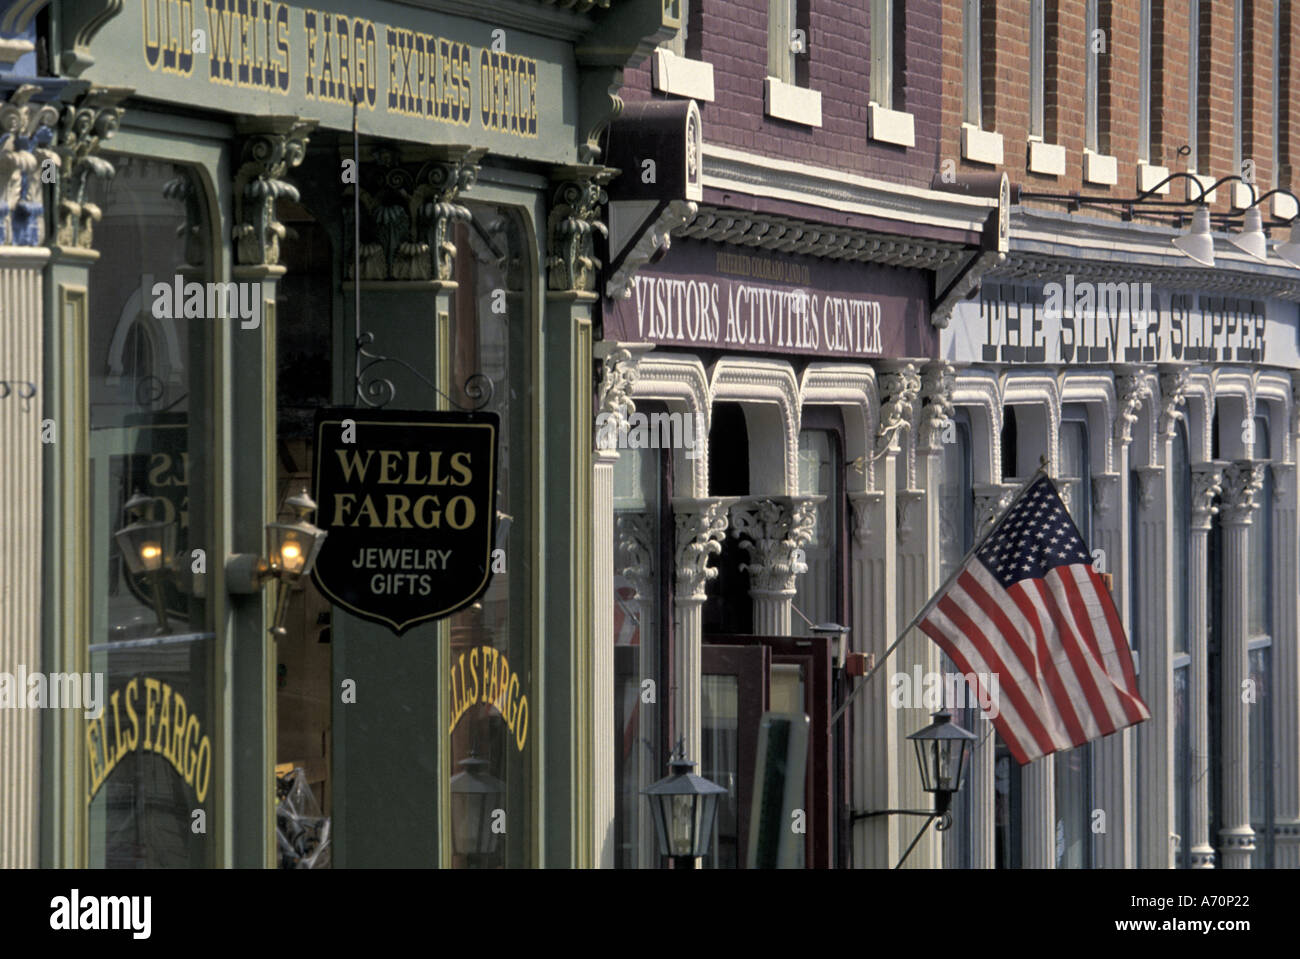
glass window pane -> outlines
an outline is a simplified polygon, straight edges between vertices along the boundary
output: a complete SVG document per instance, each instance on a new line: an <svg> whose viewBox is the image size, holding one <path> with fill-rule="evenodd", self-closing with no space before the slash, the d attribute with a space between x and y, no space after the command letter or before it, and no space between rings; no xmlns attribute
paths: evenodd
<svg viewBox="0 0 1300 959"><path fill-rule="evenodd" d="M1261 647L1251 650L1249 655L1250 677L1255 701L1249 704L1249 758L1250 816L1252 826L1256 833L1256 867L1272 868L1272 829L1273 819L1272 786L1276 771L1274 767L1271 722L1271 647Z"/></svg>
<svg viewBox="0 0 1300 959"><path fill-rule="evenodd" d="M663 764L659 759L660 723L657 694L650 703L645 701L643 684L649 679L657 690L663 688L660 675L662 623L661 566L655 553L660 539L660 451L653 449L622 450L615 465L614 635L615 639L615 743L619 753L616 761L615 864L617 868L653 867L658 863L653 826L640 791L663 775Z"/></svg>
<svg viewBox="0 0 1300 959"><path fill-rule="evenodd" d="M1174 745L1175 833L1180 837L1178 858L1175 864L1180 868L1188 868L1191 839L1189 835L1191 789L1189 692L1188 688L1190 669L1187 665L1174 669Z"/></svg>
<svg viewBox="0 0 1300 959"><path fill-rule="evenodd" d="M192 809L202 808L213 822L217 759L213 750L217 724L212 623L191 571L190 550L213 542L209 522L214 480L208 450L210 404L206 362L214 332L230 321L207 315L206 290L200 316L186 318L185 300L208 279L206 204L199 180L184 167L151 158L104 153L116 176L92 180L90 198L103 213L95 232L100 258L92 268L88 337L90 532L92 583L90 669L103 677L104 708L99 718L86 722L91 866L197 867L214 865L212 842L190 829ZM139 509L126 509L135 494L144 497ZM128 525L136 532L116 537Z"/></svg>
<svg viewBox="0 0 1300 959"><path fill-rule="evenodd" d="M799 432L798 464L800 492L825 496L825 500L816 506L817 519L812 538L804 547L805 559L808 571L796 579L795 607L812 623L839 622L841 617L838 600L840 570L839 555L839 501L843 494L840 478L838 435L832 431L810 429ZM807 635L809 627L797 613L794 618L796 633Z"/></svg>
<svg viewBox="0 0 1300 959"><path fill-rule="evenodd" d="M729 790L727 795L720 797L711 853L702 860L705 868L736 869L740 863L738 819L738 730L739 682L735 676L706 674L701 677L702 714L702 758L699 775Z"/></svg>

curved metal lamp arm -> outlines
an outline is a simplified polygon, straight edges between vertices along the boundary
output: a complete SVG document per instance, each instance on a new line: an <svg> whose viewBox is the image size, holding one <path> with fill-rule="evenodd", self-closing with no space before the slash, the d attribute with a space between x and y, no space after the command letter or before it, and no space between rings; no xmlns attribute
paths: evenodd
<svg viewBox="0 0 1300 959"><path fill-rule="evenodd" d="M1297 214L1285 219L1284 222L1290 223L1300 216L1300 197L1288 189L1278 187L1270 190L1258 196L1252 204L1252 206L1256 206L1262 203L1271 196L1280 194L1290 197L1296 204ZM1278 217L1279 221L1284 218Z"/></svg>

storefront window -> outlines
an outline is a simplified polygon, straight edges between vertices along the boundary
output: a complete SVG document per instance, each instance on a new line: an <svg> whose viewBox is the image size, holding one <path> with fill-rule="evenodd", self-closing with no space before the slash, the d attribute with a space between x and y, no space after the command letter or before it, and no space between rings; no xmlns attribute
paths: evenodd
<svg viewBox="0 0 1300 959"><path fill-rule="evenodd" d="M485 760L481 775L499 789L486 810L496 821L491 834L498 837L490 851L453 855L453 866L517 868L534 865L531 852L535 839L535 757L539 727L535 651L527 613L534 552L528 541L528 468L531 452L527 394L517 387L527 365L533 274L524 219L509 207L469 204L474 219L457 230L456 293L451 335L450 392L455 403L474 404L478 389L491 382L491 400L485 408L499 415L496 549L504 551L486 593L468 608L449 617L451 679L445 688L451 693L453 682L479 683L473 703L459 713L453 708L448 767L452 808L450 827L454 832L459 789L467 783L465 760ZM452 703L470 701L466 696L454 693Z"/></svg>
<svg viewBox="0 0 1300 959"><path fill-rule="evenodd" d="M811 635L808 621L814 624L843 621L839 600L839 582L841 573L839 525L841 516L842 476L839 435L834 431L825 429L806 429L800 431L798 461L800 493L826 497L816 508L817 519L812 538L804 547L807 573L797 578L794 605L803 616L795 615L794 629L797 634Z"/></svg>
<svg viewBox="0 0 1300 959"><path fill-rule="evenodd" d="M627 449L620 452L614 471L614 607L615 711L616 868L654 867L658 863L653 824L641 791L663 775L664 763L660 760L661 722L667 689L661 677L662 638L664 627L662 611L667 608L658 553L662 529L661 454L658 449Z"/></svg>
<svg viewBox="0 0 1300 959"><path fill-rule="evenodd" d="M234 319L218 319L208 281L210 258L205 246L206 199L196 176L184 167L154 158L104 153L116 174L93 183L93 201L103 213L95 228L95 245L101 254L90 273L88 359L91 604L90 670L103 678L103 710L86 725L90 865L104 867L199 867L215 865L211 836L217 809L218 771L214 639L204 585L213 554L209 504L214 490L209 455L212 401L207 365L213 341Z"/></svg>
<svg viewBox="0 0 1300 959"><path fill-rule="evenodd" d="M1256 835L1255 867L1273 867L1273 815L1272 786L1275 774L1273 756L1271 711L1272 613L1273 482L1271 469L1265 467L1263 484L1256 496L1257 506L1250 529L1250 561L1249 576L1251 604L1249 622L1249 648L1250 688L1254 701L1248 701L1249 715L1248 727L1250 772L1250 820ZM1267 460L1271 455L1269 425L1267 417L1256 416L1254 458Z"/></svg>

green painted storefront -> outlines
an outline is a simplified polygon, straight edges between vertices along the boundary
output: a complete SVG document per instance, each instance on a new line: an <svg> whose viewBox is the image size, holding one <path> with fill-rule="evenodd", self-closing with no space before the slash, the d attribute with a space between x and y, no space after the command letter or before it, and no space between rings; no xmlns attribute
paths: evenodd
<svg viewBox="0 0 1300 959"><path fill-rule="evenodd" d="M128 0L124 3L54 1L39 14L54 73L71 78L61 136L68 138L44 277L45 416L58 426L58 442L45 446L42 650L48 671L105 672L108 702L99 720L56 709L43 718L40 863L47 865L274 866L276 766L303 766L332 821L333 866L466 866L451 843L451 778L472 753L502 782L502 838L487 867L593 864L591 612L592 231L602 187L612 176L595 149L623 69L679 25L656 0L616 0L580 11L533 2L421 4L334 2L314 7L262 0ZM503 553L489 589L472 607L401 634L332 606L311 587L294 590L279 643L269 635L276 585L249 592L240 558L265 554L265 525L283 516L284 499L311 481L312 411L326 405L433 411L478 405L501 416L496 540ZM179 560L160 615L115 552L127 498L141 490L176 528ZM153 284L234 282L254 300L249 317L166 316ZM476 686L466 709L465 655L486 649L508 692L493 706Z"/></svg>

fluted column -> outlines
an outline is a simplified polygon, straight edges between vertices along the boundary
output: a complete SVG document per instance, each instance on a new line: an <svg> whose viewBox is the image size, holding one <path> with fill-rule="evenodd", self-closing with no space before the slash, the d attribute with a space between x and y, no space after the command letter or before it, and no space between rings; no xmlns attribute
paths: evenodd
<svg viewBox="0 0 1300 959"><path fill-rule="evenodd" d="M1131 773L1135 745L1134 730L1130 727L1098 740L1093 751L1094 793L1096 807L1104 814L1104 830L1093 833L1094 865L1099 868L1131 868L1135 865L1134 791ZM1092 479L1093 541L1089 546L1103 551L1104 561L1101 571L1112 575L1112 594L1126 635L1131 636L1130 606L1127 600L1130 546L1128 517L1127 444L1117 444L1116 457L1119 472L1094 475ZM1089 823L1103 823L1094 817Z"/></svg>
<svg viewBox="0 0 1300 959"><path fill-rule="evenodd" d="M1251 528L1257 508L1255 495L1262 485L1264 464L1253 460L1237 460L1223 470L1223 502L1219 516L1223 527L1223 557L1222 716L1222 756L1223 780L1221 846L1223 850L1223 869L1249 869L1255 845L1250 819L1249 710L1253 706L1240 695L1249 676L1248 635L1250 604L1249 558Z"/></svg>
<svg viewBox="0 0 1300 959"><path fill-rule="evenodd" d="M1189 724L1188 747L1190 789L1188 835L1181 838L1188 848L1191 869L1211 869L1215 867L1215 852L1209 835L1209 765L1208 580L1208 539L1214 517L1219 512L1215 501L1222 491L1223 463L1210 462L1193 465L1192 470L1192 523L1189 540L1187 586L1190 605L1188 647L1190 657L1187 707Z"/></svg>
<svg viewBox="0 0 1300 959"><path fill-rule="evenodd" d="M615 774L618 752L615 741L614 702L614 573L615 551L614 507L614 471L619 455L617 447L618 425L636 410L630 394L638 376L632 351L602 341L593 348L601 363L601 378L598 386L592 467L593 687L593 838L596 867L608 868L614 866ZM643 650L656 648L648 635L641 645ZM642 670L641 676L655 675Z"/></svg>
<svg viewBox="0 0 1300 959"><path fill-rule="evenodd" d="M1295 464L1275 463L1273 467L1274 539L1275 600L1272 657L1274 743L1273 752L1277 771L1274 783L1274 863L1277 868L1300 868L1300 653L1297 649L1297 638L1300 626L1297 621L1297 540L1298 502Z"/></svg>
<svg viewBox="0 0 1300 959"><path fill-rule="evenodd" d="M890 577L896 536L894 506L895 456L887 453L875 470L884 489L850 494L854 525L852 552L853 650L873 654L877 661L894 639L897 622L897 594ZM853 740L853 809L863 811L897 808L897 779L889 773L897 767L896 712L888 707L888 697L877 688L859 695L850 709ZM877 816L856 821L853 836L853 863L860 868L890 868L897 862L899 829L898 816Z"/></svg>
<svg viewBox="0 0 1300 959"><path fill-rule="evenodd" d="M972 868L996 868L996 784L995 765L996 741L991 732L991 723L983 718L973 731L980 737L972 751L967 787L972 793ZM974 486L975 514L975 537L976 541L988 534L997 520L1010 504L1017 488L1016 484L988 484Z"/></svg>
<svg viewBox="0 0 1300 959"><path fill-rule="evenodd" d="M1171 572L1168 567L1171 550L1171 494L1169 470L1163 466L1138 467L1139 493L1136 505L1138 530L1134 561L1137 565L1136 592L1140 596L1138 632L1141 640L1138 663L1138 689L1153 718L1135 728L1138 753L1137 770L1140 801L1138 811L1140 841L1137 851L1138 867L1166 869L1173 867L1174 791L1173 763L1174 749L1172 657L1173 653Z"/></svg>
<svg viewBox="0 0 1300 959"><path fill-rule="evenodd" d="M824 496L795 495L741 500L731 508L731 524L749 558L740 568L750 574L755 634L787 637L792 634L792 601L796 591L796 577L808 571L804 551L815 530L817 505L824 500Z"/></svg>
<svg viewBox="0 0 1300 959"><path fill-rule="evenodd" d="M717 577L717 570L708 563L721 552L721 542L727 531L729 509L734 500L721 498L674 498L672 502L675 519L675 673L674 680L677 690L674 712L674 737L684 737L686 756L701 757L702 723L701 677L702 670L702 606L706 598L706 584Z"/></svg>

